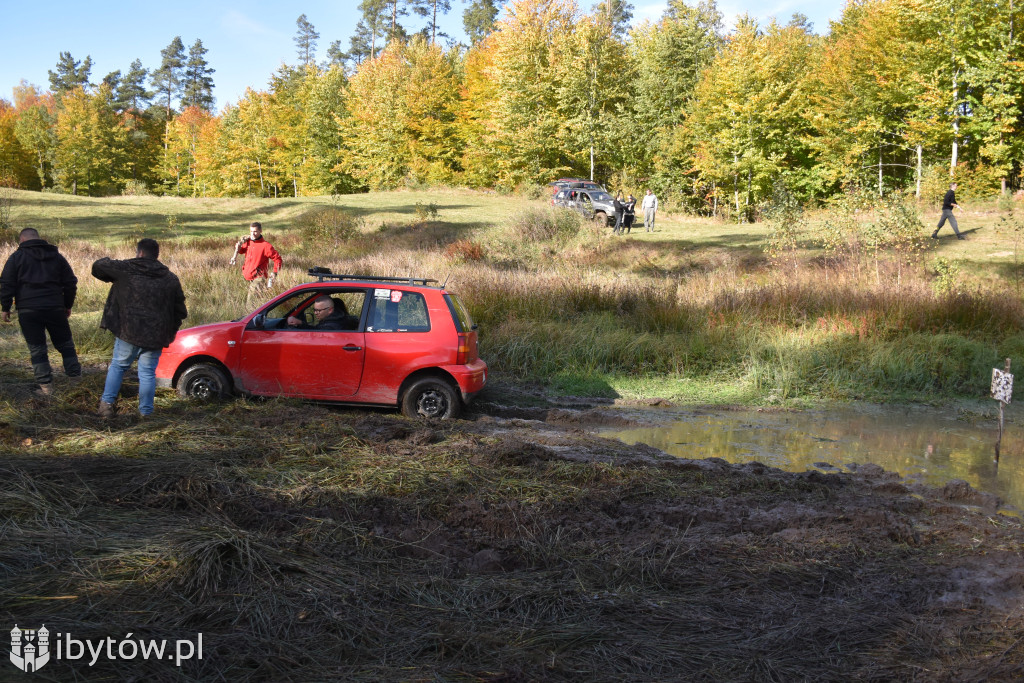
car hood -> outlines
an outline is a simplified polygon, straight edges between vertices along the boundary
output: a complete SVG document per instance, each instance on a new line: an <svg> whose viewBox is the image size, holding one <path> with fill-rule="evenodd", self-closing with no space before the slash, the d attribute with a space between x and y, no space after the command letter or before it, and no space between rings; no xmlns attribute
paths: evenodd
<svg viewBox="0 0 1024 683"><path fill-rule="evenodd" d="M184 329L179 331L171 345L166 350L179 353L189 353L197 348L201 348L212 341L219 338L226 338L237 339L246 323L239 321L206 324Z"/></svg>

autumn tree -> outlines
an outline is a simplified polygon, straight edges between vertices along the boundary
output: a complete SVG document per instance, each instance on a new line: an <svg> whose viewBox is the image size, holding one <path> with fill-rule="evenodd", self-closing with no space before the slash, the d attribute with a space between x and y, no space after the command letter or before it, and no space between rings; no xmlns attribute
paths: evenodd
<svg viewBox="0 0 1024 683"><path fill-rule="evenodd" d="M559 115L559 74L565 74L560 49L565 47L581 15L573 0L515 0L506 6L507 16L496 24L494 32L488 39L488 50L492 51L489 76L495 81L495 98L491 106L490 125L493 131L490 138L497 169L497 182L510 187L524 181L539 183L571 170L574 159L579 159L579 148L566 149L560 131L563 122ZM577 73L576 78L585 79L587 75Z"/></svg>
<svg viewBox="0 0 1024 683"><path fill-rule="evenodd" d="M17 115L14 131L20 145L33 158L33 164L38 180L38 189L46 188L51 175L53 150L57 143L53 127L56 116L56 103L52 94L39 92L37 88L22 81L20 85L14 88L14 104Z"/></svg>
<svg viewBox="0 0 1024 683"><path fill-rule="evenodd" d="M553 46L558 56L555 66L557 116L561 123L556 134L570 167L576 172L585 169L585 177L610 179L615 173L620 179L624 159L631 156L633 147L624 137L626 131L619 123L617 114L626 105L629 91L626 85L633 80L626 61L624 47L617 33L616 21L599 7L595 14L581 17L576 23L573 31L553 36Z"/></svg>
<svg viewBox="0 0 1024 683"><path fill-rule="evenodd" d="M685 124L679 131L674 153L688 160L700 178L714 182L717 187L731 190L733 207L737 215L751 217L759 203L770 197L775 183L782 182L796 195L803 198L814 195L817 189L810 171L810 151L803 139L809 129L803 115L806 102L806 86L815 40L804 24L781 26L773 21L762 32L753 18L744 16L718 58L702 72Z"/></svg>
<svg viewBox="0 0 1024 683"><path fill-rule="evenodd" d="M205 108L194 106L188 106L169 123L167 130L167 141L164 164L165 172L168 176L174 178L174 194L181 196L207 196L208 189L203 181L210 176L209 161L212 155L204 148L207 138L203 134L214 117Z"/></svg>
<svg viewBox="0 0 1024 683"><path fill-rule="evenodd" d="M927 76L919 71L922 58L920 51L921 25L904 11L903 0L870 0L847 5L842 19L823 41L808 80L808 106L805 113L814 132L807 138L816 159L816 174L825 182L836 184L855 183L875 187L878 195L884 194L887 187L903 187L916 171L923 147L941 145L949 127L923 112L930 109Z"/></svg>
<svg viewBox="0 0 1024 683"><path fill-rule="evenodd" d="M0 98L0 186L7 187L13 186L28 189L40 189L39 180L35 172L33 155L31 150L25 149L18 137L16 129L17 125L17 109L9 102Z"/></svg>
<svg viewBox="0 0 1024 683"><path fill-rule="evenodd" d="M713 0L703 0L692 7L679 0L671 0L665 13L657 23L644 23L634 28L626 47L633 77L629 83L630 98L618 124L628 135L632 155L627 168L632 175L655 187L662 198L683 199L682 195L710 198L713 207L714 186L712 181L700 192L701 184L693 175L685 153L672 155L666 152L678 143L675 137L691 106L700 74L713 62L722 46L722 17Z"/></svg>
<svg viewBox="0 0 1024 683"><path fill-rule="evenodd" d="M498 98L497 85L492 77L494 56L493 41L486 36L468 50L463 63L464 76L457 124L459 138L463 148L462 165L464 182L474 187L492 186L498 176L497 131L491 104Z"/></svg>
<svg viewBox="0 0 1024 683"><path fill-rule="evenodd" d="M95 94L89 94L80 87L65 93L58 110L55 126L56 143L52 155L55 186L72 194L105 195L117 191L124 178L119 171L123 166L125 131L113 110L110 90L104 86L99 88Z"/></svg>
<svg viewBox="0 0 1024 683"><path fill-rule="evenodd" d="M391 43L376 59L364 62L348 84L347 95L350 116L340 122L346 139L348 151L340 167L371 189L393 188L399 185L409 169L410 153L406 137L405 122L408 116L406 96L408 80L408 69L402 43Z"/></svg>

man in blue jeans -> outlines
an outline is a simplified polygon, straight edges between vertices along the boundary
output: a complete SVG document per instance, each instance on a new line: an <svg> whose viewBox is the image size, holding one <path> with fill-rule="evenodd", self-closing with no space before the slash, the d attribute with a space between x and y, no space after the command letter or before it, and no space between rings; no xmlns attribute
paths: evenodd
<svg viewBox="0 0 1024 683"><path fill-rule="evenodd" d="M112 283L99 327L111 331L115 337L114 349L98 411L99 417L108 418L114 416L114 406L126 371L137 359L139 384L139 413L146 417L153 412L156 383L155 370L163 349L173 341L182 321L187 317L185 297L178 278L159 259L159 245L154 239L146 238L138 242L136 258L125 260L99 259L92 266L92 275L102 281Z"/></svg>

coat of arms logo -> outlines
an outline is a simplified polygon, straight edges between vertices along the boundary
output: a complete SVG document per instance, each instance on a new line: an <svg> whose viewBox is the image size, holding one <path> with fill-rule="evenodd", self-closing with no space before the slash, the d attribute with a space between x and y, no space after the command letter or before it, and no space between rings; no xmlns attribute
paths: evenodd
<svg viewBox="0 0 1024 683"><path fill-rule="evenodd" d="M16 624L11 633L11 650L10 659L20 670L30 673L37 671L47 663L50 657L49 632L44 625L39 629L20 629Z"/></svg>

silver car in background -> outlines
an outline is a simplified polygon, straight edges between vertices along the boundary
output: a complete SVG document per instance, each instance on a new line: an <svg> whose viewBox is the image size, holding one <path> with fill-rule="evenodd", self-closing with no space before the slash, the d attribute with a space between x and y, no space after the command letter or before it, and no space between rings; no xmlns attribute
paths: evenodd
<svg viewBox="0 0 1024 683"><path fill-rule="evenodd" d="M593 221L603 227L614 224L614 219L613 197L603 190L576 188L562 188L554 195L553 205L577 211L586 218Z"/></svg>

